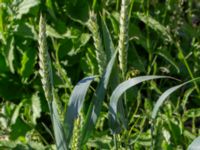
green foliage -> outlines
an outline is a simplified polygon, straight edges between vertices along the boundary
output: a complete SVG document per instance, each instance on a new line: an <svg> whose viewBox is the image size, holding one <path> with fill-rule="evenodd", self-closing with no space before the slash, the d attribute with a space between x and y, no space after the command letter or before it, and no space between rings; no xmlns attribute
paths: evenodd
<svg viewBox="0 0 200 150"><path fill-rule="evenodd" d="M199 149L199 135L200 97L199 82L200 68L200 31L199 0L162 1L154 0L124 0L120 1L108 0L97 1L75 0L0 0L0 149L30 149L37 150L56 149L60 150L73 149L133 149L137 150L146 149L164 150L183 149ZM42 23L39 17L41 13L47 18ZM167 78L179 79L180 81L165 79Z"/></svg>

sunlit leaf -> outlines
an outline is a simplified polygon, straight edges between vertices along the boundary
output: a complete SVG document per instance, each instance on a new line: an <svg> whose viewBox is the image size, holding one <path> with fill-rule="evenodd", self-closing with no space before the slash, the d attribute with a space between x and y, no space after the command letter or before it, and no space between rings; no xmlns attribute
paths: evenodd
<svg viewBox="0 0 200 150"><path fill-rule="evenodd" d="M30 126L25 123L20 117L18 117L15 123L15 125L14 123L11 127L11 132L10 137L12 140L16 140L17 138L21 136L24 137L25 137L26 133L30 130L31 130Z"/></svg>
<svg viewBox="0 0 200 150"><path fill-rule="evenodd" d="M32 74L34 70L33 70L36 63L36 49L32 49L28 48L23 54L21 62L21 69L20 67L19 73L20 73L22 77L28 77Z"/></svg>
<svg viewBox="0 0 200 150"><path fill-rule="evenodd" d="M37 93L34 93L36 94L32 95L31 99L32 103L31 101L32 105L32 121L34 124L38 124L37 123L36 119L40 117L41 113L42 109L41 111L41 106L40 99Z"/></svg>
<svg viewBox="0 0 200 150"><path fill-rule="evenodd" d="M38 0L24 0L19 4L17 18L19 18L19 19L25 14L29 13L30 9L40 4L40 1Z"/></svg>
<svg viewBox="0 0 200 150"><path fill-rule="evenodd" d="M37 40L37 34L34 28L31 24L27 23L26 23L20 22L22 23L17 24L15 28L14 33L19 36L26 38L28 38L32 39Z"/></svg>

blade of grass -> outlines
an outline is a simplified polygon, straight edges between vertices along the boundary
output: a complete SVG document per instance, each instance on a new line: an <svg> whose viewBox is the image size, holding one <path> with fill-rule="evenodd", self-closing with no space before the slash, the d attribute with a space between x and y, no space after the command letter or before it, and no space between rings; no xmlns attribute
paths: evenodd
<svg viewBox="0 0 200 150"><path fill-rule="evenodd" d="M109 120L110 126L112 133L116 133L118 130L118 125L121 120L124 126L125 126L126 123L122 120L124 120L124 118L118 117L118 102L121 97L126 91L127 90L132 87L136 85L145 81L156 79L165 78L171 78L173 77L161 76L139 76L141 77L136 77L123 82L117 86L117 87L113 92L110 99L109 110Z"/></svg>
<svg viewBox="0 0 200 150"><path fill-rule="evenodd" d="M54 100L53 101L52 103L49 103L49 107L51 107L50 111L52 120L53 127L56 145L58 150L67 150L66 141L65 135L64 134L64 130L61 124L61 121L60 121L58 113L56 104Z"/></svg>
<svg viewBox="0 0 200 150"><path fill-rule="evenodd" d="M184 86L185 86L185 85L200 79L200 77L193 79L189 81L183 83L179 85L173 87L167 90L160 96L155 105L152 112L151 119L152 117L151 127L152 143L151 148L155 147L154 146L153 138L154 134L153 136L154 130L154 123L157 116L157 114L161 106L167 98L169 96L174 92L180 88Z"/></svg>
<svg viewBox="0 0 200 150"><path fill-rule="evenodd" d="M173 87L164 92L159 98L156 103L153 109L152 116L151 115L152 119L155 119L157 115L159 109L169 95L170 95L177 90L183 86L187 84L195 81L200 79L200 77L193 79L189 81L183 83L179 85Z"/></svg>
<svg viewBox="0 0 200 150"><path fill-rule="evenodd" d="M111 73L116 59L117 53L117 51L115 51L115 52L108 64L104 74L101 79L96 91L93 96L91 105L90 106L87 115L85 123L83 127L83 129L82 133L83 139L82 144L86 142L94 128L97 120L99 116L101 109L103 101L105 97L106 92L110 78Z"/></svg>
<svg viewBox="0 0 200 150"><path fill-rule="evenodd" d="M86 94L92 81L94 80L95 76L90 76L92 77L87 77L78 82L71 94L70 99L68 105L67 111L65 115L64 125L66 126L66 131L65 129L67 139L67 143L69 143L71 136L72 138L72 133L73 129L74 121L78 116L78 115L80 112L83 105L83 103L85 99Z"/></svg>

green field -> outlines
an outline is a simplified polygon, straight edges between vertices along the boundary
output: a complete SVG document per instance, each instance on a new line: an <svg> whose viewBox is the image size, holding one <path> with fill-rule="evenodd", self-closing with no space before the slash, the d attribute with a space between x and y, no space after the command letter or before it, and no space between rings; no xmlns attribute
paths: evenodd
<svg viewBox="0 0 200 150"><path fill-rule="evenodd" d="M7 150L200 150L200 24L200 0L195 0L0 0L0 150Z"/></svg>

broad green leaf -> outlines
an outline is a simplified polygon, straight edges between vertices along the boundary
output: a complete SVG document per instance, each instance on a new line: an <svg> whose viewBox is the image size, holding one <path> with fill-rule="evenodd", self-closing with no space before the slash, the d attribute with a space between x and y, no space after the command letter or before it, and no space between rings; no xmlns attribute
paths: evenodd
<svg viewBox="0 0 200 150"><path fill-rule="evenodd" d="M27 23L20 22L22 23L17 24L15 29L14 32L16 35L26 38L28 38L36 40L38 39L37 36L37 34L34 28L31 24Z"/></svg>
<svg viewBox="0 0 200 150"><path fill-rule="evenodd" d="M22 101L16 106L11 118L11 125L15 124L17 119L19 116L19 112L21 108L24 104L25 101Z"/></svg>
<svg viewBox="0 0 200 150"><path fill-rule="evenodd" d="M76 21L82 24L85 24L89 18L89 5L87 0L82 0L77 2L73 0L68 0L67 3L67 12L69 17L75 21Z"/></svg>
<svg viewBox="0 0 200 150"><path fill-rule="evenodd" d="M200 148L200 136L198 137L189 145L188 150L199 150Z"/></svg>
<svg viewBox="0 0 200 150"><path fill-rule="evenodd" d="M48 36L55 38L59 38L63 39L65 37L63 36L57 32L54 28L48 25L47 24L46 31Z"/></svg>
<svg viewBox="0 0 200 150"><path fill-rule="evenodd" d="M183 83L179 85L173 87L167 90L160 96L155 105L153 109L152 116L151 114L152 119L155 119L159 110L161 106L167 98L169 96L174 92L180 88L184 86L189 83L193 82L200 79L200 77L198 78L196 78L189 81Z"/></svg>
<svg viewBox="0 0 200 150"><path fill-rule="evenodd" d="M25 52L23 54L21 62L21 67L19 71L20 75L23 77L29 77L33 72L34 67L36 63L36 49L27 48Z"/></svg>
<svg viewBox="0 0 200 150"><path fill-rule="evenodd" d="M74 121L78 116L82 108L83 104L83 103L85 99L86 94L91 83L94 79L96 77L92 76L91 77L87 77L78 82L71 94L70 99L68 105L67 111L65 115L65 119L64 124L66 126L66 130L67 140L69 144L69 141L72 136L73 127Z"/></svg>
<svg viewBox="0 0 200 150"><path fill-rule="evenodd" d="M53 5L52 0L46 0L46 3L47 9L49 13L53 18L55 21L56 19L56 17Z"/></svg>
<svg viewBox="0 0 200 150"><path fill-rule="evenodd" d="M92 98L92 102L90 106L88 111L87 116L85 123L83 127L82 136L83 134L83 139L82 143L85 143L89 137L94 128L100 113L103 101L105 97L106 92L110 78L111 73L114 65L117 54L117 50L116 50L108 64L104 74L101 79L99 84Z"/></svg>
<svg viewBox="0 0 200 150"><path fill-rule="evenodd" d="M34 93L36 94L33 94L31 98L32 108L32 122L36 125L37 124L36 119L40 117L41 113L42 109L41 111L41 106L40 99L38 95L38 93Z"/></svg>
<svg viewBox="0 0 200 150"><path fill-rule="evenodd" d="M117 86L117 87L113 92L110 99L109 110L109 117L110 127L113 133L115 133L117 132L119 127L118 128L119 121L123 121L117 116L121 114L118 113L118 102L123 94L130 88L140 83L144 83L142 82L155 79L167 78L171 78L170 77L164 76L139 76L141 77L136 77L123 82ZM125 125L127 123L124 122L122 122L125 127Z"/></svg>
<svg viewBox="0 0 200 150"><path fill-rule="evenodd" d="M11 72L14 73L15 72L14 65L14 57L15 59L14 52L14 47L15 41L14 43L14 38L13 38L8 41L6 46L3 52L3 54L6 60L7 65L9 66Z"/></svg>
<svg viewBox="0 0 200 150"><path fill-rule="evenodd" d="M18 76L10 75L8 73L8 76L2 77L0 75L0 97L4 98L6 100L18 100L18 99L23 97L25 93L24 92L24 87L22 87L22 85L20 81L20 78L16 77Z"/></svg>
<svg viewBox="0 0 200 150"><path fill-rule="evenodd" d="M5 57L1 54L0 55L0 72L2 73L10 71L9 70L8 66L7 66Z"/></svg>
<svg viewBox="0 0 200 150"><path fill-rule="evenodd" d="M148 51L147 46L146 39L143 32L141 30L137 24L130 22L129 25L129 35L132 40L134 40L134 42L135 42L139 45L141 45L146 51L147 49L147 53Z"/></svg>
<svg viewBox="0 0 200 150"><path fill-rule="evenodd" d="M20 137L25 137L26 133L30 130L31 130L30 126L25 123L20 117L18 117L15 123L15 125L14 123L11 127L10 139L12 140L16 140L18 137L22 136Z"/></svg>
<svg viewBox="0 0 200 150"><path fill-rule="evenodd" d="M128 64L130 64L133 68L135 70L139 70L139 72L146 72L145 67L144 63L145 65L145 63L142 58L143 57L140 57L135 47L133 45L132 48L128 54ZM130 72L132 71L130 68Z"/></svg>
<svg viewBox="0 0 200 150"><path fill-rule="evenodd" d="M19 4L18 9L18 11L17 18L21 19L21 17L25 14L29 13L30 9L40 4L40 0L24 0Z"/></svg>

